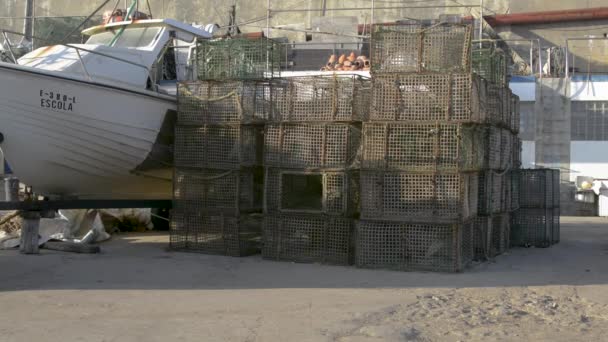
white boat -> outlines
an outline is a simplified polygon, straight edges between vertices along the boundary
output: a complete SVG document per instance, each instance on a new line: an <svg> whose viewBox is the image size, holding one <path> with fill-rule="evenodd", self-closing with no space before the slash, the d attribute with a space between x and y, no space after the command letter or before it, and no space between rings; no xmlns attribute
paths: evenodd
<svg viewBox="0 0 608 342"><path fill-rule="evenodd" d="M197 38L211 38L211 28L201 29L169 19L113 22L82 31L89 39L83 44L57 45L40 48L16 60L16 64L0 63L0 132L4 138L0 146L15 175L39 194L64 198L170 198L172 186L172 153L173 127L176 117L176 81L185 80L191 71L188 62Z"/></svg>

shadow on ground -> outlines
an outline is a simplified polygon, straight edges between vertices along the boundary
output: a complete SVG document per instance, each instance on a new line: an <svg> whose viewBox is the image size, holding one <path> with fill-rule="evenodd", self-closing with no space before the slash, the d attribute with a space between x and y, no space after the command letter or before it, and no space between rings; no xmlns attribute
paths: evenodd
<svg viewBox="0 0 608 342"><path fill-rule="evenodd" d="M42 254L33 256L21 255L16 250L0 251L0 291L79 289L262 289L285 288L412 288L423 287L454 288L559 285L593 285L608 284L608 220L597 218L562 218L562 242L548 249L513 249L492 262L477 265L461 274L407 273L378 270L368 270L346 267L266 261L259 256L237 258L173 252L167 251L168 236L164 234L129 234L115 237L112 241L102 244L103 253L99 255L78 255L44 250Z"/></svg>

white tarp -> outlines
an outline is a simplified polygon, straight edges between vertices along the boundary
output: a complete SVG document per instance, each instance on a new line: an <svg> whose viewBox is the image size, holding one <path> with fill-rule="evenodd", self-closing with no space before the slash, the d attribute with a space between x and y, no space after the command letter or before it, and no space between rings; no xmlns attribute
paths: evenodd
<svg viewBox="0 0 608 342"><path fill-rule="evenodd" d="M56 218L50 219L44 218L40 219L39 238L40 245L52 239L72 241L76 242L93 243L104 241L110 238L110 234L107 233L101 218L99 210L88 210L63 210L59 212ZM101 211L120 220L127 218L133 218L149 229L153 229L153 225L151 221L151 209L107 209ZM14 229L19 224L8 225L0 226L0 249L13 248L19 246L20 240L20 229ZM0 218L10 213L12 212L0 212ZM20 220L17 216L14 220Z"/></svg>

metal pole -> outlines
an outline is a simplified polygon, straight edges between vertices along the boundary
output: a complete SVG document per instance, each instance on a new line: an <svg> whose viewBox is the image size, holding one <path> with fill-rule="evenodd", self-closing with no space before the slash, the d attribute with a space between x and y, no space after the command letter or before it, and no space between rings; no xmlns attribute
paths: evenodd
<svg viewBox="0 0 608 342"><path fill-rule="evenodd" d="M31 42L31 41L33 34L33 25L32 20L33 14L34 0L27 0L25 10L25 16L26 18L24 24L24 40Z"/></svg>
<svg viewBox="0 0 608 342"><path fill-rule="evenodd" d="M543 77L543 73L542 56L542 50L541 43L540 39L537 39L538 44L539 48L539 73L541 81Z"/></svg>
<svg viewBox="0 0 608 342"><path fill-rule="evenodd" d="M270 38L270 26L271 8L271 0L267 0L267 28L266 35L267 33L267 38Z"/></svg>
<svg viewBox="0 0 608 342"><path fill-rule="evenodd" d="M371 34L372 30L375 18L375 0L372 0L371 11L370 31Z"/></svg>
<svg viewBox="0 0 608 342"><path fill-rule="evenodd" d="M533 76L534 70L533 61L534 55L533 48L534 43L533 40L530 40L530 44L529 61L530 71L532 74Z"/></svg>
<svg viewBox="0 0 608 342"><path fill-rule="evenodd" d="M480 0L480 20L479 35L479 39L483 39L483 32L484 14L484 0ZM482 47L482 43L480 43L480 48Z"/></svg>
<svg viewBox="0 0 608 342"><path fill-rule="evenodd" d="M448 8L474 8L480 5L454 5L434 6L426 5L424 6L395 6L379 7L375 7L375 10L380 10L403 9L425 9ZM323 8L307 9L303 9L292 9L272 10L273 13L299 12L309 12L307 11L323 12ZM326 8L325 11L359 11L368 10L373 7L344 7L342 8Z"/></svg>
<svg viewBox="0 0 608 342"><path fill-rule="evenodd" d="M267 0L267 29L266 33L268 39L271 39L270 28L271 7L271 0ZM267 52L266 71L269 72L270 70L270 50L269 52L267 48Z"/></svg>
<svg viewBox="0 0 608 342"><path fill-rule="evenodd" d="M565 71L566 79L568 79L570 75L569 74L569 52L568 43L568 39L566 39L565 51L565 55L566 59L565 63L566 67L565 65L566 70Z"/></svg>

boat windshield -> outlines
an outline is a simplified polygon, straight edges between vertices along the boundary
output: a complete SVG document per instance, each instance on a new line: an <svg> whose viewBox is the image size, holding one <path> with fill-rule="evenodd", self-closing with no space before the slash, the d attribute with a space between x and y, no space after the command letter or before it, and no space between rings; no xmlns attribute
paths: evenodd
<svg viewBox="0 0 608 342"><path fill-rule="evenodd" d="M112 29L105 31L105 32L93 35L87 40L86 44L95 45L103 45L110 46L114 38L117 34L119 35L116 41L113 45L114 47L133 48L147 47L152 44L161 29L160 27L146 27L142 28L127 28L120 34L120 28Z"/></svg>

